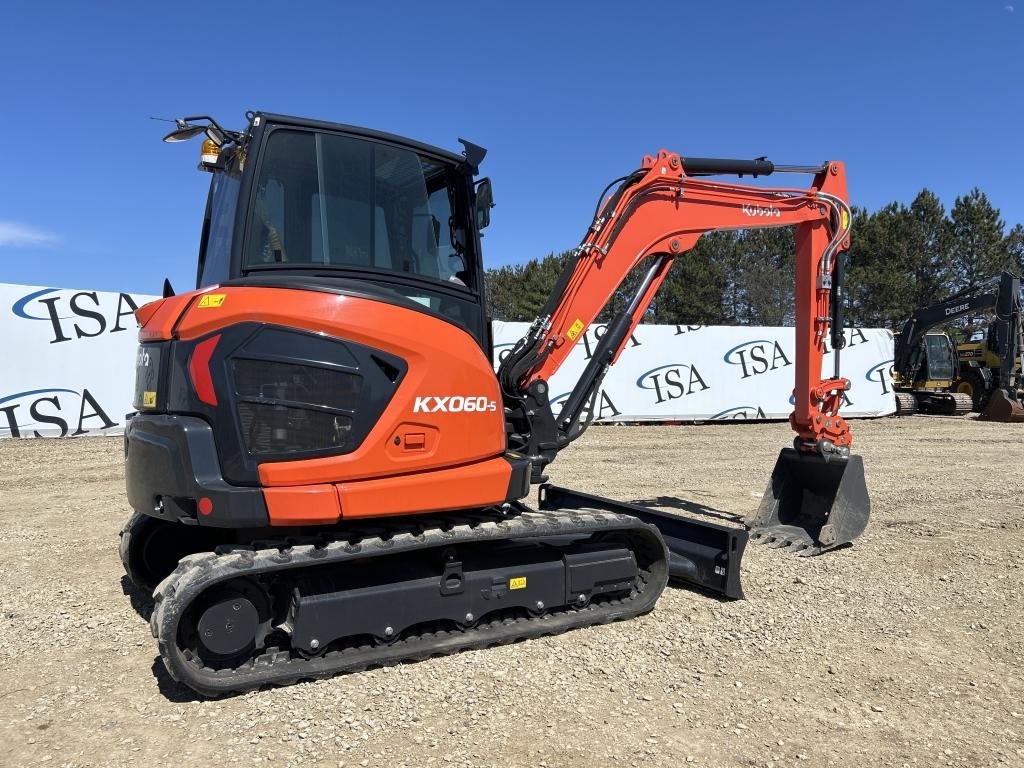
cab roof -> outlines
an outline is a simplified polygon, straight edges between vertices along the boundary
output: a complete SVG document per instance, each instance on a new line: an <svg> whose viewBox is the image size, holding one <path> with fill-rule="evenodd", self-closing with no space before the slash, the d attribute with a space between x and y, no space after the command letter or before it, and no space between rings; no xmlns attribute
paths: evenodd
<svg viewBox="0 0 1024 768"><path fill-rule="evenodd" d="M345 124L278 114L267 112L256 112L256 118L261 118L268 123L307 129L337 131L405 146L419 153L428 154L455 164L466 163L466 156L398 135L367 128Z"/></svg>

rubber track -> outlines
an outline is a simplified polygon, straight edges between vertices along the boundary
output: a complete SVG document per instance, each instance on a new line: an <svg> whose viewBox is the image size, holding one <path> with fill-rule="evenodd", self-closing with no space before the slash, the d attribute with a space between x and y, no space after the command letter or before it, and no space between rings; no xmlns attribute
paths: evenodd
<svg viewBox="0 0 1024 768"><path fill-rule="evenodd" d="M164 664L171 677L208 696L326 677L341 673L509 643L518 640L556 634L579 627L625 619L645 613L654 606L668 579L668 552L658 530L630 516L587 510L535 511L523 508L508 517L498 513L435 517L410 523L400 530L382 528L344 531L345 538L314 543L258 542L259 547L220 547L217 551L188 555L154 591L155 606L149 622ZM638 585L627 598L598 600L580 608L566 608L535 617L485 619L470 628L407 634L391 643L346 647L309 660L288 650L272 649L231 669L217 670L207 667L177 643L179 623L191 603L211 586L233 579L356 560L465 543L614 532L628 536L640 566Z"/></svg>

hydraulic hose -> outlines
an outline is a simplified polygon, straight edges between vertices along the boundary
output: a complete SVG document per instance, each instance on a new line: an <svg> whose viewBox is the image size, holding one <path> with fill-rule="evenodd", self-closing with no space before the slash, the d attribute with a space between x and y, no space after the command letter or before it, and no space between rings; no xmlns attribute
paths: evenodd
<svg viewBox="0 0 1024 768"><path fill-rule="evenodd" d="M840 350L845 347L846 341L843 333L845 313L843 287L845 276L846 251L840 251L836 256L831 293L831 341L834 357L834 378L840 378Z"/></svg>

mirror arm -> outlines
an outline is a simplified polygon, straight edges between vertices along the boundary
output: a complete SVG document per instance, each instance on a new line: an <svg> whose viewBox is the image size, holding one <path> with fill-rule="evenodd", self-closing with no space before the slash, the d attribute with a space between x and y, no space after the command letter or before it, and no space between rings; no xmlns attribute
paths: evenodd
<svg viewBox="0 0 1024 768"><path fill-rule="evenodd" d="M223 128L213 117L206 115L196 115L176 119L175 122L179 130L191 127L189 124L194 121L206 121L208 124L206 133L217 142L218 146L222 146L230 141L241 143L242 132L233 131Z"/></svg>

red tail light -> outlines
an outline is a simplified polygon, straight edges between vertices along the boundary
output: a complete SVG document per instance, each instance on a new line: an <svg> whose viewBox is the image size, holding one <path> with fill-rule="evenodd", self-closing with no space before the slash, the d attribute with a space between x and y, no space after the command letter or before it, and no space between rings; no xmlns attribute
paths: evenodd
<svg viewBox="0 0 1024 768"><path fill-rule="evenodd" d="M209 365L213 353L222 335L218 334L196 344L188 364L189 372L195 392L199 399L206 404L213 406L218 404Z"/></svg>

